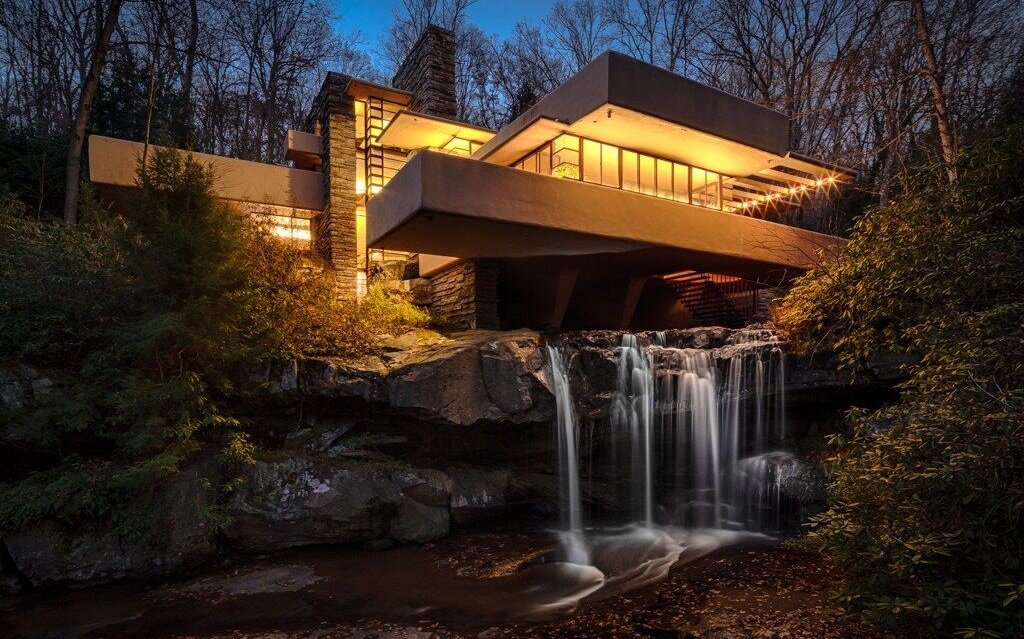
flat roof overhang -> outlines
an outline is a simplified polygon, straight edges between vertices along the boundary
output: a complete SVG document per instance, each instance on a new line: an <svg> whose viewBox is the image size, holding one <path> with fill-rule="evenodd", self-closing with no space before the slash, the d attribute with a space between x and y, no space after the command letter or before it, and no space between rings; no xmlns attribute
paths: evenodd
<svg viewBox="0 0 1024 639"><path fill-rule="evenodd" d="M610 50L601 55L501 130L475 157L487 159L516 137L523 130L539 119L558 121L568 125L594 117L602 108L617 107L663 121L666 125L676 125L782 156L787 151L789 122L786 115L619 53Z"/></svg>
<svg viewBox="0 0 1024 639"><path fill-rule="evenodd" d="M540 175L498 165L432 152L419 152L367 205L367 240L370 247L466 258L505 258L560 257L584 266L615 269L624 274L651 275L689 269L725 273L762 281L791 277L811 267L820 251L836 247L842 239L745 216L586 183Z"/></svg>
<svg viewBox="0 0 1024 639"><path fill-rule="evenodd" d="M772 175L778 167L797 170L817 178L840 174L852 175L853 171L789 152L788 144L789 121L786 115L633 58L613 51L605 52L493 136L471 157L497 164L510 165L563 132L719 172L727 176L747 176L761 174L768 178L790 181L789 175Z"/></svg>
<svg viewBox="0 0 1024 639"><path fill-rule="evenodd" d="M373 97L385 99L403 106L407 106L411 103L413 94L407 91L357 78L347 78L345 85L346 93L353 98L364 100ZM330 80L332 75L344 78L341 74L330 72L325 80L325 84Z"/></svg>
<svg viewBox="0 0 1024 639"><path fill-rule="evenodd" d="M377 141L382 145L406 149L435 148L443 147L454 138L463 139L483 144L495 134L491 130L466 123L431 115L405 110L397 113L380 134Z"/></svg>

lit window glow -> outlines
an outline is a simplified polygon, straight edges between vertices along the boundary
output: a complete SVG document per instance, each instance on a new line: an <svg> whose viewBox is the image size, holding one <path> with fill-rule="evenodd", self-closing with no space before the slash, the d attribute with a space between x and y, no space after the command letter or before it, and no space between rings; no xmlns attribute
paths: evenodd
<svg viewBox="0 0 1024 639"><path fill-rule="evenodd" d="M803 184L772 185L766 181L762 187L757 180L734 178L712 171L569 134L562 134L512 165L520 170L607 186L718 210L749 210L760 205L796 204L799 198L818 188L834 185L840 180L835 174L814 180L794 174L794 181L803 180Z"/></svg>
<svg viewBox="0 0 1024 639"><path fill-rule="evenodd" d="M278 237L285 239L304 242L308 243L311 239L311 221L307 219L294 217L256 213L255 217L265 224L269 232Z"/></svg>

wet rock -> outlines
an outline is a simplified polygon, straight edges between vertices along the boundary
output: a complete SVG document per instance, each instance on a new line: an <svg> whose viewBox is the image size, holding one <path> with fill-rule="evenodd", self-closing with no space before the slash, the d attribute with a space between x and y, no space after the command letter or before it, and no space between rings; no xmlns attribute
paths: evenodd
<svg viewBox="0 0 1024 639"><path fill-rule="evenodd" d="M283 444L284 450L298 453L305 452L333 456L342 454L351 450L349 436L358 426L358 421L353 419L345 419L341 420L331 420L330 425L321 425L317 428L303 428L288 433Z"/></svg>
<svg viewBox="0 0 1024 639"><path fill-rule="evenodd" d="M477 331L462 334L446 342L426 348L407 357L388 376L388 403L392 408L411 410L426 418L441 420L460 425L469 425L482 421L497 421L515 423L547 421L553 416L554 400L546 386L545 363L539 335L531 331L517 331L500 333Z"/></svg>
<svg viewBox="0 0 1024 639"><path fill-rule="evenodd" d="M384 539L405 543L420 543L447 535L450 523L448 505L452 481L440 471L401 468L393 463L359 463L343 460L315 460L299 457L280 462L258 462L250 474L248 485L239 492L231 503L232 522L224 532L231 545L250 551L263 551L310 544L363 542Z"/></svg>
<svg viewBox="0 0 1024 639"><path fill-rule="evenodd" d="M544 340L534 331L471 331L447 336L421 329L382 340L380 354L353 358L311 359L281 364L265 379L275 396L319 400L354 399L385 407L392 414L403 414L417 419L460 425L487 423L523 424L548 422L553 418L554 401L547 377ZM582 417L601 418L606 411L615 385L622 331L599 330L563 334L550 338L562 347L570 361L571 381ZM879 379L891 379L901 362L880 359L873 380L854 380L847 374L838 372L834 356L819 356L815 358L788 357L786 392L814 393L818 389L848 389L852 383L879 383ZM705 327L636 334L642 344L664 343L667 347L708 349L725 369L732 354L749 347L739 343L758 336L760 328L738 329Z"/></svg>
<svg viewBox="0 0 1024 639"><path fill-rule="evenodd" d="M21 378L13 371L4 369L0 371L0 408L4 408L10 410L16 410L22 408L26 401L26 392Z"/></svg>
<svg viewBox="0 0 1024 639"><path fill-rule="evenodd" d="M299 376L297 384L299 391L310 396L331 399L358 399L373 403L387 402L386 377L389 371L387 364L382 358L375 356L366 356L353 359L314 359L304 360L298 364Z"/></svg>
<svg viewBox="0 0 1024 639"><path fill-rule="evenodd" d="M195 595L217 593L236 596L299 591L323 579L309 565L287 565L256 570L233 576L203 579L184 588L184 592Z"/></svg>
<svg viewBox="0 0 1024 639"><path fill-rule="evenodd" d="M285 392L298 390L298 362L294 360L287 362L280 376L278 384L281 391Z"/></svg>
<svg viewBox="0 0 1024 639"><path fill-rule="evenodd" d="M542 473L516 473L511 476L506 497L508 505L528 509L540 515L548 516L557 514L559 502L559 483L557 475Z"/></svg>
<svg viewBox="0 0 1024 639"><path fill-rule="evenodd" d="M483 422L527 423L545 421L553 415L554 401L547 387L544 354L539 334L532 331L473 331L446 337L431 331L417 330L382 342L382 354L353 358L312 359L286 362L269 372L266 379L272 394L284 397L300 394L311 399L356 399L387 406L395 412L413 414L418 418L467 425Z"/></svg>
<svg viewBox="0 0 1024 639"><path fill-rule="evenodd" d="M197 565L216 554L214 535L206 520L206 510L212 503L211 492L202 478L201 467L181 470L161 493L154 512L157 516L149 536L142 538L129 538L116 533L107 521L81 524L70 529L51 521L35 522L24 529L5 536L5 544L15 567L34 586L58 585L76 587L100 584L126 578L165 576Z"/></svg>
<svg viewBox="0 0 1024 639"><path fill-rule="evenodd" d="M450 467L445 470L452 480L451 513L455 523L466 524L483 520L504 513L506 505L506 497L511 478L507 471L476 468L464 468Z"/></svg>
<svg viewBox="0 0 1024 639"><path fill-rule="evenodd" d="M780 463L778 468L780 493L783 498L799 506L801 521L808 516L822 511L827 507L828 495L828 476L824 469L818 464L796 457L792 457Z"/></svg>

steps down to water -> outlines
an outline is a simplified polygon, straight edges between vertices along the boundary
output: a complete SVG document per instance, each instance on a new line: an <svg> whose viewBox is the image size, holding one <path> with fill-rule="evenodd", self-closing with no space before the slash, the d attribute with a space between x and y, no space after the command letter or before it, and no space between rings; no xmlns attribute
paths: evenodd
<svg viewBox="0 0 1024 639"><path fill-rule="evenodd" d="M661 276L675 291L678 298L692 314L691 326L721 326L731 328L738 328L757 320L764 319L767 310L765 296L761 294L765 289L759 287L754 283L738 277L689 270Z"/></svg>

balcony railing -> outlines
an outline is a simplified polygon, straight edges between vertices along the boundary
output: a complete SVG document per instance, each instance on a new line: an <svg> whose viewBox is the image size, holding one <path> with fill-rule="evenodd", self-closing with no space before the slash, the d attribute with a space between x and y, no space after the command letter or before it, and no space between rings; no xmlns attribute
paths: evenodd
<svg viewBox="0 0 1024 639"><path fill-rule="evenodd" d="M539 148L512 166L521 170L568 179L573 179L719 210L723 208L722 177L719 173L662 158L656 157L578 136L563 134Z"/></svg>

